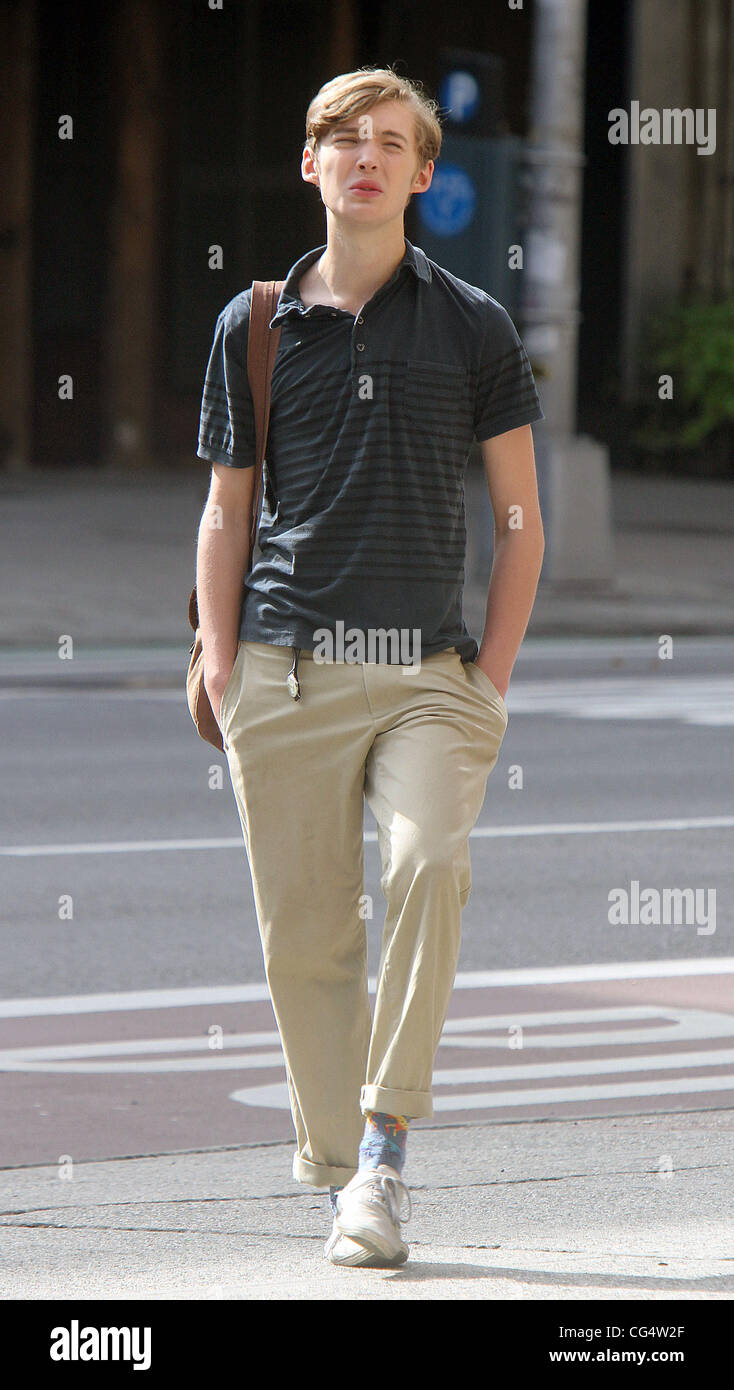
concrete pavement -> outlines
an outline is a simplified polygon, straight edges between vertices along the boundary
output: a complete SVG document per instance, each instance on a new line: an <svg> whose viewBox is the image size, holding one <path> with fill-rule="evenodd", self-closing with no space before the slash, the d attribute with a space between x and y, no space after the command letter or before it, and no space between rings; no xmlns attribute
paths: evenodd
<svg viewBox="0 0 734 1390"><path fill-rule="evenodd" d="M732 1183L734 1112L722 1110L595 1119L434 1127L425 1121L411 1129L405 1175L412 1192L413 1214L407 1229L412 1254L402 1270L336 1269L323 1258L322 1245L332 1227L326 1194L299 1187L290 1177L292 1144L278 1143L74 1164L72 1180L63 1180L54 1165L0 1170L2 1249L0 1299L28 1299L449 1300L727 1300L734 1294Z"/></svg>

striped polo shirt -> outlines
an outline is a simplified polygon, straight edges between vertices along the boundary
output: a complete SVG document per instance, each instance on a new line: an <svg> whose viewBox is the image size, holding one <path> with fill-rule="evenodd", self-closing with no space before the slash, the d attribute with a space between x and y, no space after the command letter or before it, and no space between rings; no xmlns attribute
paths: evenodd
<svg viewBox="0 0 734 1390"><path fill-rule="evenodd" d="M391 630L416 634L422 656L455 646L464 661L476 658L478 648L461 615L466 545L464 479L471 444L544 418L526 351L506 310L485 291L453 276L405 239L405 253L396 270L356 314L327 305L304 306L298 292L298 280L326 248L311 249L289 270L272 323L282 326L271 387L271 408L257 557L246 579L239 638L315 650L327 632L344 645L344 634ZM247 347L251 289L235 296L219 314L205 376L197 453L202 460L241 468L255 465L254 413L247 375ZM401 660L397 648L387 644L376 659Z"/></svg>

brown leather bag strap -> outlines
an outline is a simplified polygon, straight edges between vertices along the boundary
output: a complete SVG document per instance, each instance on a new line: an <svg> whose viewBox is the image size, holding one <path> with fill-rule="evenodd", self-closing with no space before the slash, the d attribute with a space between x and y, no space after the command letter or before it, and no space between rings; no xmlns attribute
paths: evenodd
<svg viewBox="0 0 734 1390"><path fill-rule="evenodd" d="M276 311L283 281L253 281L248 339L247 370L254 405L256 440L255 485L253 491L248 572L252 565L262 491L263 465L268 432L271 378L280 336L280 326L270 330L268 326ZM189 621L194 632L199 626L199 621L196 588L194 584L189 601Z"/></svg>
<svg viewBox="0 0 734 1390"><path fill-rule="evenodd" d="M276 311L283 281L256 281L252 283L251 305L248 336L247 371L254 405L256 441L255 481L251 525L249 566L252 565L263 484L263 466L268 433L272 372L280 336L280 325L270 330L269 323Z"/></svg>

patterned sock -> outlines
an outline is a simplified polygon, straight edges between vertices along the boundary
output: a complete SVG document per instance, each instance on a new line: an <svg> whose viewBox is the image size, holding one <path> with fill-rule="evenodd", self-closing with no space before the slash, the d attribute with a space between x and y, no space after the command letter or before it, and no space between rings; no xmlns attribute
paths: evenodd
<svg viewBox="0 0 734 1390"><path fill-rule="evenodd" d="M359 1169L375 1168L382 1164L387 1164L401 1174L405 1160L408 1125L406 1117L366 1111L365 1116L365 1128L364 1135L359 1147Z"/></svg>

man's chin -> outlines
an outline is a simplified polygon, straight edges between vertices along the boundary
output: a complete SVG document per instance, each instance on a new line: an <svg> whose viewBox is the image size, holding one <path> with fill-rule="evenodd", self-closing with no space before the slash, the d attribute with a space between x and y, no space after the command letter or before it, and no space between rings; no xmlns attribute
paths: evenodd
<svg viewBox="0 0 734 1390"><path fill-rule="evenodd" d="M351 225L358 226L366 224L375 225L387 224L397 216L400 216L403 209L389 209L382 198L361 202L353 199L345 200L332 207L325 205L333 218L343 225Z"/></svg>

